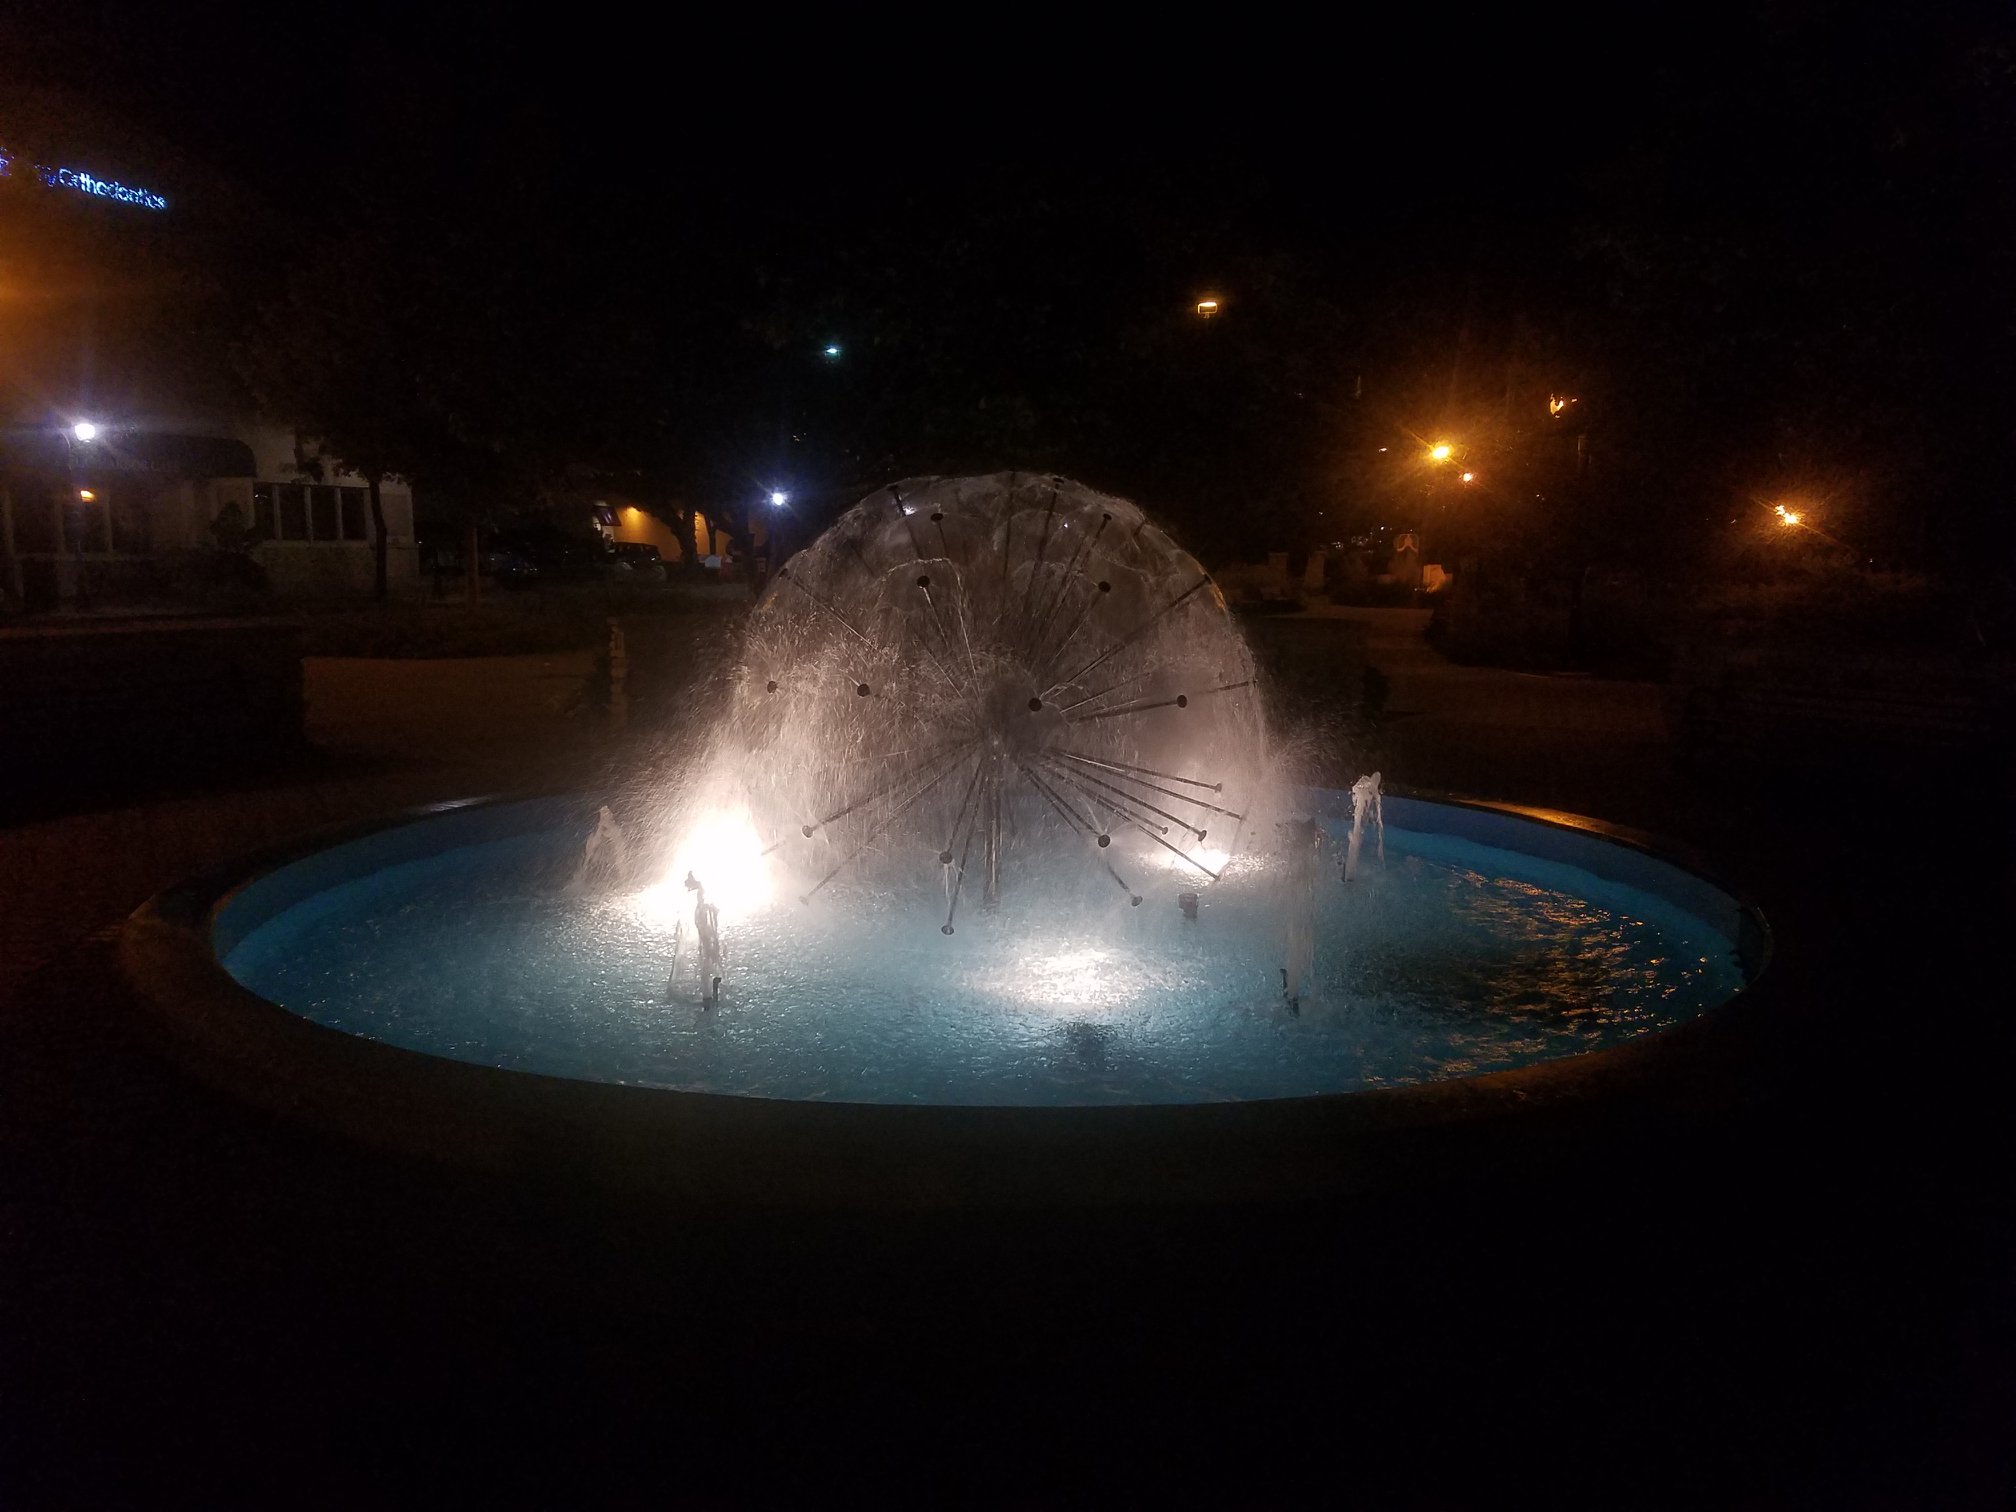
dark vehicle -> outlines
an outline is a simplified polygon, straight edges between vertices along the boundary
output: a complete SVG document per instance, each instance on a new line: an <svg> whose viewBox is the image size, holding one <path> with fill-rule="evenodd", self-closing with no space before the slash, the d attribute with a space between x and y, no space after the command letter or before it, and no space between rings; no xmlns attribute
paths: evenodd
<svg viewBox="0 0 2016 1512"><path fill-rule="evenodd" d="M595 538L572 534L555 528L535 526L494 531L486 545L485 566L502 586L522 586L591 581L601 576L608 562L606 548Z"/></svg>
<svg viewBox="0 0 2016 1512"><path fill-rule="evenodd" d="M668 577L668 569L657 546L645 543L617 542L611 544L609 563L612 576L631 581L644 582L665 582Z"/></svg>
<svg viewBox="0 0 2016 1512"><path fill-rule="evenodd" d="M540 574L537 564L529 557L518 551L509 549L493 549L484 553L484 570L491 575L498 584L505 587L527 587L538 581Z"/></svg>

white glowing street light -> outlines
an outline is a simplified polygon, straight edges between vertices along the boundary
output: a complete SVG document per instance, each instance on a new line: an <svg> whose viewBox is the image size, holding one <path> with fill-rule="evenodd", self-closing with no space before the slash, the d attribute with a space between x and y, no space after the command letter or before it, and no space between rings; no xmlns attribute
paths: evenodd
<svg viewBox="0 0 2016 1512"><path fill-rule="evenodd" d="M79 420L68 426L65 447L66 470L70 487L79 505L95 504L99 497L94 490L79 483L75 444L89 444L101 434L100 425L88 420ZM77 543L76 562L76 597L78 608L90 609L92 602L87 541L92 525L88 515L82 520ZM104 548L109 553L112 547L110 509L96 512L104 537Z"/></svg>
<svg viewBox="0 0 2016 1512"><path fill-rule="evenodd" d="M780 490L773 490L768 495L768 501L771 506L780 508L789 503L789 496L787 492Z"/></svg>

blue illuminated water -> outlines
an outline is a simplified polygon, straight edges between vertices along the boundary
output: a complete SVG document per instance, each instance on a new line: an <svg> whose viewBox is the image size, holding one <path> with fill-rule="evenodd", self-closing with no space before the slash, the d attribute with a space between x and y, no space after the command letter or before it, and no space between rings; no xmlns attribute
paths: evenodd
<svg viewBox="0 0 2016 1512"><path fill-rule="evenodd" d="M581 837L548 830L448 849L324 888L259 922L227 952L226 967L252 990L315 1022L431 1055L572 1078L750 1096L885 1103L1114 1104L1277 1098L1409 1084L1505 1069L1620 1043L1680 1022L1733 996L1744 980L1728 935L1666 899L1576 867L1443 834L1388 829L1386 864L1346 886L1325 866L1314 990L1291 1013L1280 988L1282 916L1291 905L1266 865L1235 861L1187 921L1174 901L1186 882L1171 872L1144 878L1140 908L1093 867L1081 880L1006 878L999 910L963 907L956 936L940 933L945 898L833 887L808 907L790 899L729 928L722 1002L707 1011L691 973L667 987L673 913L624 893L571 897L564 889Z"/></svg>

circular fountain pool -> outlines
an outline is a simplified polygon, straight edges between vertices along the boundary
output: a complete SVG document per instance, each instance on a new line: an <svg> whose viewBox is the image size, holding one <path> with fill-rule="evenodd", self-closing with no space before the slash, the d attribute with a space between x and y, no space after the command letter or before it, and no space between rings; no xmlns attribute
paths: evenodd
<svg viewBox="0 0 2016 1512"><path fill-rule="evenodd" d="M1394 1120L1471 1121L1536 1104L1596 1063L1623 1064L1739 994L1761 965L1761 927L1735 900L1689 871L1587 823L1396 798L1382 812L1376 772L1345 793L1285 789L1252 655L1209 575L1136 505L1051 475L913 479L875 491L783 566L756 605L717 712L696 720L688 761L611 810L568 798L474 805L391 827L159 900L127 933L127 961L200 1065L240 1091L372 1137L570 1171L623 1171L689 1193L834 1201L833 1193L1131 1196L1334 1189L1342 1138Z"/></svg>
<svg viewBox="0 0 2016 1512"><path fill-rule="evenodd" d="M723 1182L779 1200L837 1201L865 1185L891 1201L978 1191L1030 1196L1253 1192L1327 1184L1367 1151L1367 1129L1523 1111L1618 1067L1642 1071L1646 1051L1743 992L1762 967L1767 937L1753 912L1690 869L1568 817L1388 796L1385 865L1370 858L1350 885L1326 877L1313 988L1293 1011L1280 991L1278 909L1263 867L1230 866L1190 920L1173 876L1138 908L1098 890L1018 915L1015 887L948 938L928 926L942 897L776 901L735 921L719 1003L707 1009L691 979L669 981L664 894L569 890L595 806L562 797L455 807L200 882L158 898L127 931L126 964L198 1069L238 1091L373 1139L516 1164L586 1166L719 1196ZM1348 825L1349 795L1315 790L1301 796L1334 834Z"/></svg>
<svg viewBox="0 0 2016 1512"><path fill-rule="evenodd" d="M1053 1105L1175 1103L1315 1096L1476 1075L1597 1050L1682 1022L1732 997L1742 986L1740 911L1725 896L1662 860L1584 835L1470 809L1391 798L1384 864L1368 856L1352 884L1322 878L1314 987L1291 1004L1282 991L1279 881L1258 864L1231 863L1189 918L1179 883L1154 887L1142 908L1089 877L1081 894L1007 885L998 908L973 910L952 938L935 927L943 896L775 898L730 923L724 986L711 1009L689 969L674 977L675 935L685 921L677 886L583 894L567 887L588 826L577 805L554 799L454 814L348 843L268 874L234 895L215 921L217 953L239 983L296 1015L408 1050L541 1075L738 1096L882 1103ZM1308 807L1329 818L1341 857L1344 794L1314 794Z"/></svg>

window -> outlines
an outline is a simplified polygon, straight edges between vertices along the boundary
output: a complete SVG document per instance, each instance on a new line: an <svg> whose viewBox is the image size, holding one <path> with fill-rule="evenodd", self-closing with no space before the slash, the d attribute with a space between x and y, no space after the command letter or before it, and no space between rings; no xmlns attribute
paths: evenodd
<svg viewBox="0 0 2016 1512"><path fill-rule="evenodd" d="M360 542L370 539L368 492L366 488L259 482L253 488L254 527L261 539L317 543Z"/></svg>
<svg viewBox="0 0 2016 1512"><path fill-rule="evenodd" d="M305 485L293 484L276 485L280 529L277 539L291 541L304 541L309 539L307 489Z"/></svg>

